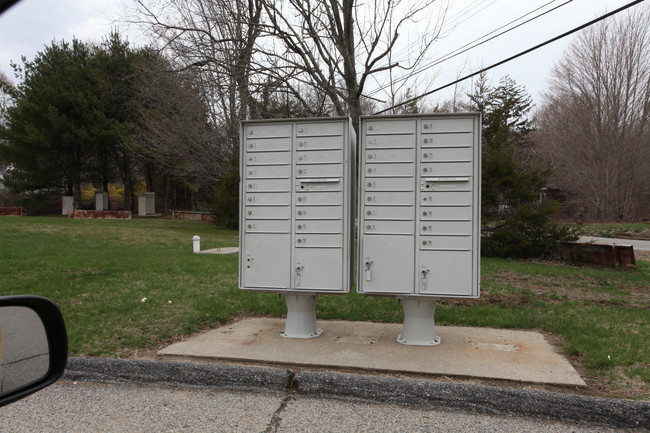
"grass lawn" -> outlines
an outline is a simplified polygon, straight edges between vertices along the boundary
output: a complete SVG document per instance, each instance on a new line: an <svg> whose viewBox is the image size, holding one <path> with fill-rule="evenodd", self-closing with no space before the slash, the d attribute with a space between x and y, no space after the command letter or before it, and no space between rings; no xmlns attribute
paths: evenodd
<svg viewBox="0 0 650 433"><path fill-rule="evenodd" d="M650 240L650 222L639 222L637 223L593 223L581 225L580 230L583 235L587 235L600 237L619 238L631 239Z"/></svg>
<svg viewBox="0 0 650 433"><path fill-rule="evenodd" d="M58 217L2 217L0 221L0 295L37 294L51 298L61 307L68 327L71 355L88 356L127 357L138 351L156 348L187 335L244 316L282 316L285 312L284 301L279 295L242 291L237 288L237 255L192 254L192 235L201 235L203 249L238 245L237 232L221 229L206 223L183 222L156 218L138 218L131 220L81 220ZM650 263L639 260L636 272L484 258L482 262L482 294L479 300L441 300L435 314L437 324L541 330L559 343L596 394L650 400ZM402 322L401 309L393 297L368 297L351 293L346 296L323 296L319 298L317 315L321 319L340 319L360 321Z"/></svg>

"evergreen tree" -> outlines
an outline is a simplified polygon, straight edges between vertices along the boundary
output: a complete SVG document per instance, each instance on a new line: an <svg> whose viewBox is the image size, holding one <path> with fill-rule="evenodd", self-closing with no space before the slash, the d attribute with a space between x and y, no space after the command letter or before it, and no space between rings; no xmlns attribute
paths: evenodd
<svg viewBox="0 0 650 433"><path fill-rule="evenodd" d="M95 135L92 129L103 128L97 124L104 122L105 118L98 108L98 100L95 91L97 87L97 78L92 69L92 53L90 47L75 39L70 43L65 42L53 43L24 65L24 81L19 85L14 105L7 110L7 126L0 130L5 141L0 148L0 156L14 165L13 175L9 186L20 191L38 190L55 188L68 195L74 195L77 205L80 200L80 187Z"/></svg>
<svg viewBox="0 0 650 433"><path fill-rule="evenodd" d="M550 173L547 169L533 167L524 163L521 157L522 151L530 146L531 120L528 115L533 103L525 89L507 76L501 79L497 87L489 87L484 74L478 79L475 92L469 96L472 109L482 112L482 237L481 244L482 254L488 256L519 257L540 257L558 254L561 243L575 238L568 230L555 224L550 220L557 209L557 202L540 200L540 194Z"/></svg>

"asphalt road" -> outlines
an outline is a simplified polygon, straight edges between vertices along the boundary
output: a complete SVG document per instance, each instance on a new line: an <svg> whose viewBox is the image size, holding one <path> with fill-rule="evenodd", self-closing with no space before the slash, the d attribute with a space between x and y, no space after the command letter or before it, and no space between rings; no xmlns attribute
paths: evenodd
<svg viewBox="0 0 650 433"><path fill-rule="evenodd" d="M155 361L72 358L62 381L25 399L0 409L0 432L6 432L269 432L577 432L597 432L650 431L650 402L635 402L538 391L452 383L304 370L294 371L274 368L219 364L178 363Z"/></svg>
<svg viewBox="0 0 650 433"><path fill-rule="evenodd" d="M580 237L579 241L584 243L588 243L605 244L609 245L613 244L622 245L632 245L635 251L650 251L650 241L644 240L637 240L617 238L610 238L598 237L584 236Z"/></svg>
<svg viewBox="0 0 650 433"><path fill-rule="evenodd" d="M541 433L620 432L626 430L565 423L430 409L415 409L405 407L286 395L275 392L260 393L192 388L174 388L143 386L128 384L65 383L55 385L14 404L0 409L0 432L121 432L398 432L537 432Z"/></svg>

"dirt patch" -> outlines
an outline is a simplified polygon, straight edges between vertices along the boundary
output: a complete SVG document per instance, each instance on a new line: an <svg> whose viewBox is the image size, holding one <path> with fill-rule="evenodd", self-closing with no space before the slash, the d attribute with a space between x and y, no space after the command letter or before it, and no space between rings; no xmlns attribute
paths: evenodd
<svg viewBox="0 0 650 433"><path fill-rule="evenodd" d="M650 287L641 284L617 280L610 281L583 275L578 278L574 275L546 277L526 275L511 271L506 271L498 274L490 280L503 284L517 289L513 292L503 293L492 293L488 290L483 290L481 295L484 303L493 304L498 301L510 305L523 305L530 302L530 297L517 291L532 293L536 300L551 303L560 303L568 301L604 305L633 305L638 308L650 308Z"/></svg>

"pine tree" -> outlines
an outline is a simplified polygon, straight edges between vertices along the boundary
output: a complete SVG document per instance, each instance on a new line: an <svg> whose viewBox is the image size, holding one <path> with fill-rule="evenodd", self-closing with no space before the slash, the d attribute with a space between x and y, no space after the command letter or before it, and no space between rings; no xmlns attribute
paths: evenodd
<svg viewBox="0 0 650 433"><path fill-rule="evenodd" d="M469 96L472 109L482 112L482 237L481 244L482 254L488 256L519 257L540 257L558 254L562 242L575 239L569 230L553 223L551 219L557 209L557 202L540 200L540 194L550 173L547 169L533 167L524 163L521 157L522 151L531 145L530 137L532 120L527 116L532 106L532 100L523 87L507 76L501 79L497 87L488 87L485 76L481 76L476 84L476 91Z"/></svg>

